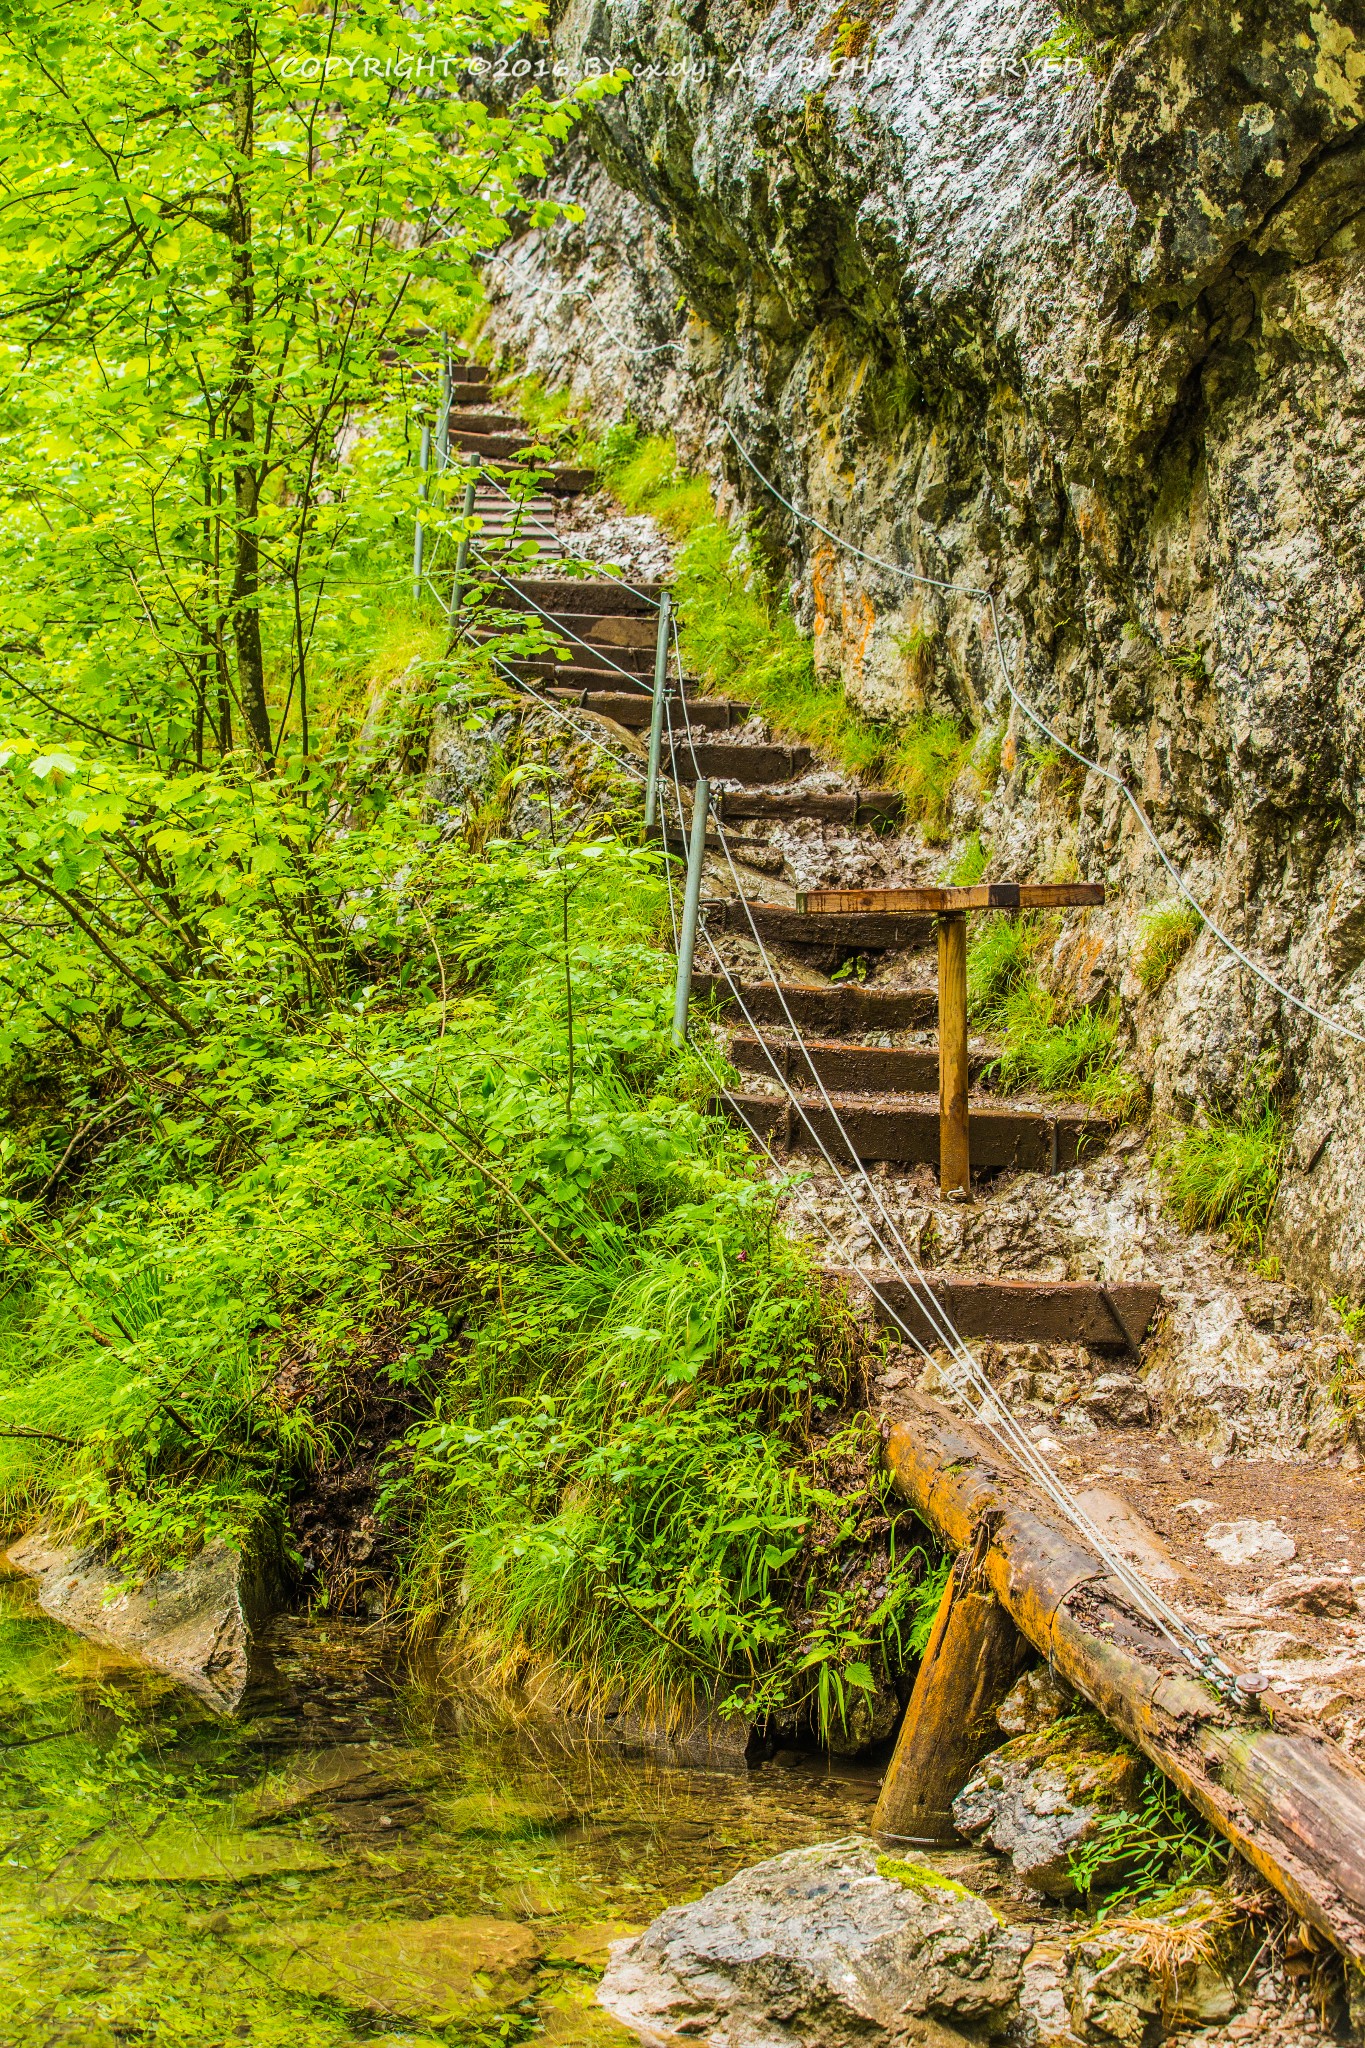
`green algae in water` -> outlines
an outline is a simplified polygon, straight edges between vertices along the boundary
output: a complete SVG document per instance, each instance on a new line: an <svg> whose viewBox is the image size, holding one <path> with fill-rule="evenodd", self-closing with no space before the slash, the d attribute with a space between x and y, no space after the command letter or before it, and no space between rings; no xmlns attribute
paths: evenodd
<svg viewBox="0 0 1365 2048"><path fill-rule="evenodd" d="M280 1679L238 1723L221 1723L175 1685L76 1638L39 1615L24 1583L0 1580L0 2032L7 2048L260 2044L258 2048L405 2048L428 2041L477 2048L535 2040L551 2048L622 2048L634 2039L593 2002L608 1943L758 1859L866 1826L875 1781L771 1764L745 1776L692 1771L556 1743L542 1725L458 1721L446 1689L397 1669L392 1643L362 1627L282 1621L272 1644Z"/></svg>

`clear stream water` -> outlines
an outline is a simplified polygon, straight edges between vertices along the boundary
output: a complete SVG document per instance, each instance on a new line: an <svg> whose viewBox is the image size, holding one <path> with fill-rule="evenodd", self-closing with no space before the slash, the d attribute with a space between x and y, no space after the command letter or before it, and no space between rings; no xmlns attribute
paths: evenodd
<svg viewBox="0 0 1365 2048"><path fill-rule="evenodd" d="M594 2001L608 1941L767 1855L867 1826L876 1777L783 1758L741 1775L668 1767L605 1748L561 1747L544 1729L472 1712L371 1630L334 1621L282 1620L271 1645L277 1676L238 1722L218 1721L176 1685L79 1639L42 1617L26 1581L0 1581L0 2044L115 2048L115 2044L269 2044L292 2048L441 2041L454 2048L537 2040L563 2048L633 2041Z"/></svg>

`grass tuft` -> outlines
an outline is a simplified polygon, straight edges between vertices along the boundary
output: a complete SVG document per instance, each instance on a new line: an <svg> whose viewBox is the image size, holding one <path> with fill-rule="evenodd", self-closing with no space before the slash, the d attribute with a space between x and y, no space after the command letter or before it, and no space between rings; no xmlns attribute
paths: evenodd
<svg viewBox="0 0 1365 2048"><path fill-rule="evenodd" d="M1277 1105L1268 1100L1247 1108L1239 1117L1214 1117L1204 1126L1187 1129L1160 1155L1159 1162L1171 1203L1185 1229L1223 1230L1241 1250L1259 1254L1263 1249L1265 1231L1278 1187L1285 1141L1283 1117Z"/></svg>
<svg viewBox="0 0 1365 2048"><path fill-rule="evenodd" d="M1194 906L1181 898L1152 907L1143 916L1138 946L1133 964L1142 987L1149 994L1157 992L1165 983L1198 936L1202 922Z"/></svg>

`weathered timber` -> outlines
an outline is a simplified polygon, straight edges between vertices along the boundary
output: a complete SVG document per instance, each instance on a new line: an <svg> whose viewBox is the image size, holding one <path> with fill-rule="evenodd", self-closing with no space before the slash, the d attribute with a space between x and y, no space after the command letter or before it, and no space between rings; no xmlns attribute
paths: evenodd
<svg viewBox="0 0 1365 2048"><path fill-rule="evenodd" d="M906 1099L875 1107L859 1096L833 1095L834 1116L820 1098L802 1099L799 1110L787 1097L726 1090L720 1100L726 1111L756 1135L801 1151L821 1142L838 1163L850 1163L850 1146L855 1161L940 1165L940 1122L938 1101ZM1079 1112L1037 1112L985 1105L973 1108L970 1121L971 1167L986 1170L1016 1169L1050 1172L1075 1163L1081 1152L1096 1149L1108 1135L1108 1122Z"/></svg>
<svg viewBox="0 0 1365 2048"><path fill-rule="evenodd" d="M920 950L931 942L934 930L929 919L872 914L822 919L817 932L802 913L786 905L774 905L727 899L710 899L702 906L709 929L751 935L750 916L763 939L798 946L835 947L855 951Z"/></svg>
<svg viewBox="0 0 1365 2048"><path fill-rule="evenodd" d="M855 911L900 911L950 915L989 909L1014 911L1103 906L1105 899L1104 884L1033 884L985 883L967 886L928 885L860 890L826 888L798 894L798 906L814 914Z"/></svg>
<svg viewBox="0 0 1365 2048"><path fill-rule="evenodd" d="M502 435L512 434L525 436L525 423L517 416L496 411L489 407L470 409L455 407L449 413L449 432L454 439L463 433Z"/></svg>
<svg viewBox="0 0 1365 2048"><path fill-rule="evenodd" d="M548 657L532 659L497 657L504 669L528 681L555 684L578 690L599 690L607 683L623 692L632 691L632 679L597 665L581 665L575 660L560 662ZM647 708L650 700L647 679L640 678L639 692Z"/></svg>
<svg viewBox="0 0 1365 2048"><path fill-rule="evenodd" d="M723 1011L739 1013L739 998L755 1023L786 1025L789 1017L798 1027L824 1034L920 1028L932 1024L936 1016L936 991L931 987L885 990L849 984L824 985L781 984L781 997L771 982L745 982L736 977L738 1000L722 975L694 973L693 996L713 998Z"/></svg>
<svg viewBox="0 0 1365 2048"><path fill-rule="evenodd" d="M1336 1743L1267 1692L1254 1706L1234 1705L1197 1676L1162 1634L1127 1602L1097 1556L1066 1529L1053 1510L1032 1501L1026 1480L999 1464L984 1436L927 1396L910 1396L891 1428L885 1455L890 1476L903 1497L952 1550L961 1551L987 1535L980 1573L1016 1625L1053 1668L1156 1765L1301 1916L1359 1964L1365 1964L1365 1777Z"/></svg>
<svg viewBox="0 0 1365 2048"><path fill-rule="evenodd" d="M723 821L765 818L805 818L821 822L888 827L900 823L904 816L904 800L897 792L869 792L854 794L830 794L746 789L715 792L712 799L714 814Z"/></svg>
<svg viewBox="0 0 1365 2048"><path fill-rule="evenodd" d="M1078 1344L1101 1350L1139 1350L1164 1303L1159 1285L1143 1282L1049 1281L938 1273L925 1274L925 1286L961 1337L1011 1343ZM920 1291L896 1273L875 1270L856 1276L866 1287L869 1305L876 1317L933 1349L942 1339Z"/></svg>
<svg viewBox="0 0 1365 2048"><path fill-rule="evenodd" d="M811 1083L812 1070L828 1089L845 1092L922 1092L934 1090L938 1081L938 1051L931 1046L889 1047L820 1039L805 1039L804 1047L789 1039L773 1040L738 1031L729 1042L730 1060L743 1071L772 1076L775 1064L782 1077L798 1085ZM977 1054L970 1058L971 1075L978 1080L991 1063L991 1055ZM775 1007L777 1021L783 1021L780 1005Z"/></svg>
<svg viewBox="0 0 1365 2048"><path fill-rule="evenodd" d="M651 696L643 690L589 690L555 685L548 692L559 702L572 702L629 727L642 729L650 726ZM747 707L718 699L693 699L688 705L688 715L694 728L724 731L747 716ZM675 723L680 715L679 699L669 696ZM718 851L721 842L717 839L715 844Z"/></svg>
<svg viewBox="0 0 1365 2048"><path fill-rule="evenodd" d="M541 579L518 577L513 580L508 602L515 605L519 597L548 612L625 616L633 614L652 615L650 600L658 601L664 587L657 583L645 583L632 590L610 579Z"/></svg>
<svg viewBox="0 0 1365 2048"><path fill-rule="evenodd" d="M596 472L590 468L562 464L553 466L547 483L551 491L560 496L570 496L593 490L596 482Z"/></svg>
<svg viewBox="0 0 1365 2048"><path fill-rule="evenodd" d="M487 386L491 379L491 373L487 366L471 362L461 362L451 365L450 376L452 384L460 387Z"/></svg>
<svg viewBox="0 0 1365 2048"><path fill-rule="evenodd" d="M556 642L556 648L564 651L563 659L558 659L556 652L550 650L535 659L556 662L559 667L570 666L592 670L614 679L621 678L621 688L631 688L631 678L638 677L643 688L648 689L649 683L645 668L637 658L638 650L602 648L575 637L561 629L557 620L539 621L533 619L532 623L541 625L547 636ZM472 638L480 645L501 637L502 628L474 628Z"/></svg>
<svg viewBox="0 0 1365 2048"><path fill-rule="evenodd" d="M774 876L780 873L784 864L781 852L761 842L750 840L731 834L723 840L708 831L705 842L705 850L710 853L721 853L727 848L737 863L757 867L760 871ZM682 842L676 821L670 821L667 834L663 834L657 824L647 830L646 839L657 842L666 837L668 849L676 858L681 854ZM710 998L718 977L694 972L692 982L693 997Z"/></svg>
<svg viewBox="0 0 1365 2048"><path fill-rule="evenodd" d="M453 443L461 454L479 457L482 461L503 462L514 460L536 444L526 432L498 433L465 429L453 436Z"/></svg>
<svg viewBox="0 0 1365 2048"><path fill-rule="evenodd" d="M1006 1610L989 1591L960 1589L967 1562L961 1559L948 1579L872 1820L873 1831L925 1844L956 1841L951 1804L981 1758L1001 1740L994 1712L1008 1694L1028 1656L1028 1645Z"/></svg>
<svg viewBox="0 0 1365 2048"><path fill-rule="evenodd" d="M805 772L811 764L810 752L803 747L772 744L711 744L694 748L675 743L668 772L677 780L690 784L699 776L757 783L771 783L785 781Z"/></svg>
<svg viewBox="0 0 1365 2048"><path fill-rule="evenodd" d="M969 1066L967 1005L967 952L965 912L951 911L938 917L940 1192L949 1197L965 1197L970 1195Z"/></svg>

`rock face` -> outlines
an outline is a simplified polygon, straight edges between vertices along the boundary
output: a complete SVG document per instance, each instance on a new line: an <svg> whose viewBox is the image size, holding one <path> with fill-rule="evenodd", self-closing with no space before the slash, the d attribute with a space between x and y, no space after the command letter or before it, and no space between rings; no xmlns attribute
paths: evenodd
<svg viewBox="0 0 1365 2048"><path fill-rule="evenodd" d="M984 1901L924 1863L883 1857L871 1841L853 1840L790 1853L747 1870L698 1901L664 1912L642 1936L616 1945L598 1996L607 2009L652 2042L684 2038L716 2048L852 2048L853 2043L950 2043L1002 2033L1015 2011L1026 1934L1004 1927Z"/></svg>
<svg viewBox="0 0 1365 2048"><path fill-rule="evenodd" d="M555 29L563 74L629 65L635 82L592 115L591 148L566 173L587 220L526 235L493 266L494 332L540 373L594 396L602 414L669 428L759 522L755 547L783 572L822 669L870 713L948 712L1002 736L1001 777L987 796L958 785L955 826L985 833L997 873L1046 877L1078 868L1112 887L1087 992L1120 994L1133 1050L1164 1115L1237 1108L1271 1067L1283 1068L1295 1107L1274 1236L1295 1274L1326 1293L1365 1294L1365 1050L1289 1008L1205 933L1152 989L1131 970L1140 909L1172 890L1112 781L1060 782L1010 690L1137 792L1171 857L1226 930L1291 988L1360 1029L1365 1022L1365 690L1361 504L1365 474L1365 5L1261 0L1233 12L1204 0L1077 0L1062 29L1044 0L925 0L838 9L757 0L570 0ZM786 497L891 569L855 560L780 509L743 461L730 429ZM1004 666L977 599L915 583L899 570L998 593Z"/></svg>
<svg viewBox="0 0 1365 2048"><path fill-rule="evenodd" d="M76 1632L132 1655L180 1681L218 1712L231 1713L240 1705L257 1661L256 1632L269 1610L267 1575L226 1544L211 1545L180 1570L166 1571L139 1588L128 1591L98 1551L54 1542L41 1530L12 1544L5 1555L12 1568L36 1580L42 1611Z"/></svg>

